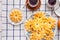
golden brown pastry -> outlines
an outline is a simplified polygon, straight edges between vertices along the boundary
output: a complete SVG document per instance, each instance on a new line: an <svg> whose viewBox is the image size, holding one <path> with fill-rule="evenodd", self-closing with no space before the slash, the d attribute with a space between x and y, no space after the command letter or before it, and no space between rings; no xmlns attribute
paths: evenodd
<svg viewBox="0 0 60 40"><path fill-rule="evenodd" d="M22 15L21 11L17 10L19 9L15 9L11 11L13 12L10 13L10 17L9 15L11 21L15 23L19 23L22 19Z"/></svg>
<svg viewBox="0 0 60 40"><path fill-rule="evenodd" d="M42 39L47 40L52 40L54 36L54 34L52 30L54 28L55 28L56 23L55 19L51 18L53 17L48 17L42 12L36 12L32 17L32 18L26 21L25 24L25 29L29 32L31 33L30 38L30 40L44 40Z"/></svg>
<svg viewBox="0 0 60 40"><path fill-rule="evenodd" d="M55 28L55 21L56 23L55 19L54 19L51 17L46 17L44 13L42 12L38 12L32 16L34 17L30 19L25 22L25 27L27 31L31 32L35 31L33 32L38 31L43 31L40 29L51 29ZM33 20L33 18L34 18L34 19Z"/></svg>

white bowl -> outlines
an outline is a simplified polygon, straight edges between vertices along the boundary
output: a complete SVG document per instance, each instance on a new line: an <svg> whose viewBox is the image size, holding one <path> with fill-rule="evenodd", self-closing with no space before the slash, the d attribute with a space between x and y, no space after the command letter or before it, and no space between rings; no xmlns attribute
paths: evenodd
<svg viewBox="0 0 60 40"><path fill-rule="evenodd" d="M60 6L58 9L54 10L56 14L56 15L60 17Z"/></svg>
<svg viewBox="0 0 60 40"><path fill-rule="evenodd" d="M11 24L16 25L18 25L22 23L23 21L23 13L22 16L22 20L20 22L16 23L12 22L9 16L10 16L10 13L15 9L17 9L21 11L22 12L20 9L16 8L12 9L8 14L8 20Z"/></svg>

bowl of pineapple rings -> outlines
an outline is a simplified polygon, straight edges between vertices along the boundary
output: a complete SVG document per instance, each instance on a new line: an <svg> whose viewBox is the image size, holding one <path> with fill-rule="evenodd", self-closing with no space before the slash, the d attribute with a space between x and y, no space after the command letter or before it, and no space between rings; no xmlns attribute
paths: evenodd
<svg viewBox="0 0 60 40"><path fill-rule="evenodd" d="M28 40L53 40L55 35L55 33L53 32L57 31L52 29L56 29L56 21L53 17L49 16L46 15L45 12L35 12L31 18L27 20L26 21L24 24L26 36L27 36Z"/></svg>
<svg viewBox="0 0 60 40"><path fill-rule="evenodd" d="M16 8L14 9L12 9L8 15L8 19L10 23L14 25L18 25L18 24L22 23L23 17L23 15L20 9Z"/></svg>

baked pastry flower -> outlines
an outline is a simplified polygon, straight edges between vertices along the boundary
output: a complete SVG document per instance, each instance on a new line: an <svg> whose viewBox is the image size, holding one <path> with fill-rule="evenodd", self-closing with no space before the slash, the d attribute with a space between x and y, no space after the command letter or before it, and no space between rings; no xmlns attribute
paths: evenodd
<svg viewBox="0 0 60 40"><path fill-rule="evenodd" d="M12 11L9 16L10 20L15 23L19 23L22 19L22 15L21 11L17 10L19 9L16 9L12 10Z"/></svg>

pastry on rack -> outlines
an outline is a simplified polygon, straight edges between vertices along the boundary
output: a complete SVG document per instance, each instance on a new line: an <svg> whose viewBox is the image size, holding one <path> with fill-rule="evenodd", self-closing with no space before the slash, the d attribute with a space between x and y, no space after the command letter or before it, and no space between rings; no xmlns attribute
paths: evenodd
<svg viewBox="0 0 60 40"><path fill-rule="evenodd" d="M38 33L39 32L34 32L30 34L30 40L44 40L42 39L47 40L52 40L54 36L54 32L53 34L52 30L44 30L46 31L42 31Z"/></svg>
<svg viewBox="0 0 60 40"><path fill-rule="evenodd" d="M26 21L25 24L25 29L30 32L34 32L33 25L33 21L34 20L30 19Z"/></svg>
<svg viewBox="0 0 60 40"><path fill-rule="evenodd" d="M44 12L37 12L32 16L33 17L25 22L25 27L27 31L32 32L43 31L40 29L51 29L55 28L55 21L56 23L55 19L54 19L51 17L49 17L45 16Z"/></svg>
<svg viewBox="0 0 60 40"><path fill-rule="evenodd" d="M9 17L12 22L17 23L21 22L22 18L22 14L20 10L19 9L15 9L11 11L9 15Z"/></svg>
<svg viewBox="0 0 60 40"><path fill-rule="evenodd" d="M43 12L35 12L33 16L33 18L40 18L45 16L45 13Z"/></svg>
<svg viewBox="0 0 60 40"><path fill-rule="evenodd" d="M35 32L33 33L31 33L30 36L30 40L41 40L42 36L41 38L42 35Z"/></svg>
<svg viewBox="0 0 60 40"><path fill-rule="evenodd" d="M36 12L32 17L32 18L26 21L25 24L25 28L29 33L30 31L30 37L29 35L30 39L31 40L52 40L54 36L54 34L52 30L54 29L52 28L55 28L56 23L55 19L51 18L53 17L48 17L43 13L45 12Z"/></svg>

